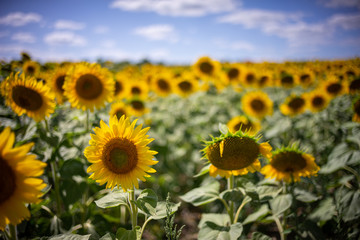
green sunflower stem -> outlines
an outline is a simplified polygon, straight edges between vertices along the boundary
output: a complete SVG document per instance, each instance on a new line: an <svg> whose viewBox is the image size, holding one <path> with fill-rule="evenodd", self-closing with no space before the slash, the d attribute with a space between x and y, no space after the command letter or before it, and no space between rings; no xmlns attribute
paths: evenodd
<svg viewBox="0 0 360 240"><path fill-rule="evenodd" d="M89 117L90 114L88 108L86 111L86 131L89 132L90 130L90 118L89 120L90 116Z"/></svg>
<svg viewBox="0 0 360 240"><path fill-rule="evenodd" d="M9 224L8 226L9 228L9 233L8 233L5 231L4 231L8 240L16 240L18 239L17 234L17 232L16 225Z"/></svg>
<svg viewBox="0 0 360 240"><path fill-rule="evenodd" d="M50 164L52 173L53 181L54 181L54 185L56 200L57 211L57 215L60 215L61 213L61 201L59 185L59 179L57 174L56 173L56 164L53 160Z"/></svg>
<svg viewBox="0 0 360 240"><path fill-rule="evenodd" d="M285 237L284 230L280 221L278 217L277 216L273 216L273 220L274 219L279 231L280 237L281 240L285 240L286 239Z"/></svg>
<svg viewBox="0 0 360 240"><path fill-rule="evenodd" d="M229 203L229 209L228 214L229 212L230 221L231 223L234 222L234 202L230 200ZM232 174L228 179L228 189L230 190L234 188L234 177Z"/></svg>
<svg viewBox="0 0 360 240"><path fill-rule="evenodd" d="M238 219L240 215L240 213L242 209L246 204L247 202L245 200L246 195L245 197L244 195L244 198L241 204L237 210L233 223L233 224L237 223Z"/></svg>
<svg viewBox="0 0 360 240"><path fill-rule="evenodd" d="M134 202L135 200L135 189L134 186L132 190L129 190L129 200L131 208L131 217L132 225L132 229L136 229L135 228L137 225L137 215L138 211L137 207Z"/></svg>

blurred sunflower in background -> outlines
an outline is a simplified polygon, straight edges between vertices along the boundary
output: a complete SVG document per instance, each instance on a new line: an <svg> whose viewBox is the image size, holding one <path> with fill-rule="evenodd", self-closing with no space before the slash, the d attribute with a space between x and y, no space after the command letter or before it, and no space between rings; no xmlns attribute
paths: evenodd
<svg viewBox="0 0 360 240"><path fill-rule="evenodd" d="M239 131L233 134L229 131L227 134L223 134L219 137L213 138L212 141L205 142L206 146L202 151L206 159L211 163L209 170L210 176L215 177L218 175L228 178L232 175L237 176L246 174L249 172L259 171L261 167L258 157L261 155L267 158L271 157L271 147L267 142L263 143L259 143L259 138L257 138L247 132Z"/></svg>
<svg viewBox="0 0 360 240"><path fill-rule="evenodd" d="M328 105L330 101L328 96L325 92L320 89L318 89L305 94L304 94L306 101L307 107L310 111L314 113L319 112L325 109Z"/></svg>
<svg viewBox="0 0 360 240"><path fill-rule="evenodd" d="M117 102L113 102L111 105L109 113L110 117L116 115L119 120L123 115L127 117L128 117L127 111L127 107L126 107L125 103L124 103L120 101L115 101Z"/></svg>
<svg viewBox="0 0 360 240"><path fill-rule="evenodd" d="M247 117L243 115L239 116L236 116L229 120L227 124L228 129L229 127L230 132L234 133L240 130L240 131L244 132L248 132L251 134L255 134L259 131L261 127L259 122L255 121L252 121Z"/></svg>
<svg viewBox="0 0 360 240"><path fill-rule="evenodd" d="M183 97L187 97L192 94L196 92L199 88L198 81L196 80L194 75L190 72L185 72L179 77L175 79L174 80L174 93L175 93Z"/></svg>
<svg viewBox="0 0 360 240"><path fill-rule="evenodd" d="M298 83L298 79L296 75L292 73L286 73L282 74L279 80L279 81L278 85L285 88L291 88L295 87Z"/></svg>
<svg viewBox="0 0 360 240"><path fill-rule="evenodd" d="M40 71L40 67L39 63L29 60L31 61L25 61L22 67L23 71L25 74L26 75L32 76L33 75L37 75Z"/></svg>
<svg viewBox="0 0 360 240"><path fill-rule="evenodd" d="M36 178L43 173L46 163L36 160L36 156L32 154L28 154L34 143L28 143L21 146L13 147L15 139L15 134L11 131L10 127L6 127L0 134L0 180L1 184L0 193L0 230L4 231L7 224L17 225L23 220L30 217L30 212L25 204L30 203L37 203L41 201L39 198L43 195L41 191L46 187L46 185L41 178Z"/></svg>
<svg viewBox="0 0 360 240"><path fill-rule="evenodd" d="M169 73L159 73L152 77L151 82L151 89L158 95L162 97L165 97L169 95L173 92L173 88L172 84L173 78L171 74Z"/></svg>
<svg viewBox="0 0 360 240"><path fill-rule="evenodd" d="M242 101L242 108L243 110L247 115L255 117L260 119L266 116L267 115L271 115L273 112L273 103L266 93L259 91L252 91L254 92L249 92L245 94L242 98L241 103Z"/></svg>
<svg viewBox="0 0 360 240"><path fill-rule="evenodd" d="M128 112L130 116L134 116L139 117L143 115L148 112L149 112L149 109L147 108L146 107L145 101L139 98L133 98L129 100L128 105L127 112Z"/></svg>
<svg viewBox="0 0 360 240"><path fill-rule="evenodd" d="M123 72L117 72L119 73L115 74L115 78L114 95L114 99L120 100L125 98L129 96L130 94L129 90L130 91L127 77L126 76Z"/></svg>
<svg viewBox="0 0 360 240"><path fill-rule="evenodd" d="M69 66L65 66L61 67L60 66L55 69L54 70L50 75L48 84L54 93L55 95L55 97L58 103L61 104L63 103L65 98L64 95L64 85L65 79L67 75L68 69L69 71Z"/></svg>
<svg viewBox="0 0 360 240"><path fill-rule="evenodd" d="M38 82L34 77L26 77L23 73L21 76L18 72L17 74L12 73L10 76L5 79L4 84L4 88L6 100L6 104L11 107L16 114L20 116L25 114L32 118L37 122L42 120L49 116L54 112L55 104L55 95L48 86L43 84L42 82Z"/></svg>
<svg viewBox="0 0 360 240"><path fill-rule="evenodd" d="M241 81L243 86L248 87L254 87L256 84L257 78L256 71L252 69L248 68L247 68L245 72L242 76L242 80Z"/></svg>
<svg viewBox="0 0 360 240"><path fill-rule="evenodd" d="M272 72L270 71L268 71L264 70L266 71L261 71L257 79L257 83L256 85L260 88L268 87L273 85L273 79Z"/></svg>
<svg viewBox="0 0 360 240"><path fill-rule="evenodd" d="M111 102L113 98L114 90L114 82L112 74L106 69L97 64L83 63L78 63L71 68L68 72L68 74L65 79L65 82L63 86L65 96L71 104L72 107L84 110L88 109L92 112L94 109L98 109L104 106L106 102Z"/></svg>
<svg viewBox="0 0 360 240"><path fill-rule="evenodd" d="M267 178L275 178L277 181L294 182L300 181L300 177L305 177L316 176L320 168L315 162L315 158L311 155L304 152L299 149L297 145L293 145L288 147L284 147L273 152L269 164L265 165L261 170L261 173Z"/></svg>
<svg viewBox="0 0 360 240"><path fill-rule="evenodd" d="M326 80L321 82L318 88L325 92L330 98L334 98L336 97L344 94L347 93L347 85L345 81L339 81L337 77L334 75L329 75Z"/></svg>
<svg viewBox="0 0 360 240"><path fill-rule="evenodd" d="M134 98L147 99L149 90L148 84L146 81L140 80L132 80L132 81L128 83L129 89L129 98Z"/></svg>
<svg viewBox="0 0 360 240"><path fill-rule="evenodd" d="M360 93L360 76L356 76L358 77L355 77L351 80L349 82L348 89L350 94L356 94Z"/></svg>
<svg viewBox="0 0 360 240"><path fill-rule="evenodd" d="M295 116L303 113L306 109L306 102L304 97L303 96L291 95L285 99L284 103L280 105L280 110L282 114L290 116Z"/></svg>
<svg viewBox="0 0 360 240"><path fill-rule="evenodd" d="M212 78L218 74L220 70L221 66L219 62L216 61L211 59L210 57L205 56L200 58L199 58L193 66L194 72L203 80L207 80Z"/></svg>
<svg viewBox="0 0 360 240"><path fill-rule="evenodd" d="M147 145L154 140L146 134L150 127L142 129L142 125L135 127L136 119L131 123L129 119L123 116L119 119L115 115L110 118L109 126L101 120L100 126L93 129L95 134L91 134L90 146L86 147L84 151L85 156L92 165L88 167L87 172L92 173L90 177L101 185L106 184L106 188L120 187L125 191L135 188L139 188L138 179L145 182L147 177L150 177L149 173L157 172L151 166L157 163L152 157L158 152L150 150Z"/></svg>
<svg viewBox="0 0 360 240"><path fill-rule="evenodd" d="M315 79L315 75L313 71L309 69L303 69L303 70L299 72L298 77L299 75L299 83L303 88L307 88L311 86L315 83L316 77Z"/></svg>

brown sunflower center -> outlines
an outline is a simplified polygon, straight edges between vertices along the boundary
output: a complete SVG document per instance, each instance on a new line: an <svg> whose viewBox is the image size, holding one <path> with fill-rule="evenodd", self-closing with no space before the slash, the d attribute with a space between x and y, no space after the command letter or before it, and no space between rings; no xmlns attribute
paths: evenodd
<svg viewBox="0 0 360 240"><path fill-rule="evenodd" d="M239 70L235 68L231 68L228 72L227 74L229 79L231 80L234 79L238 78L239 74L240 74Z"/></svg>
<svg viewBox="0 0 360 240"><path fill-rule="evenodd" d="M138 160L138 156L136 147L133 142L127 139L123 138L115 138L111 140L104 146L102 154L102 158L105 165L109 170L117 174L123 174L128 173L136 167Z"/></svg>
<svg viewBox="0 0 360 240"><path fill-rule="evenodd" d="M115 116L116 115L118 119L122 118L120 117L126 114L124 110L123 109L119 109L115 112Z"/></svg>
<svg viewBox="0 0 360 240"><path fill-rule="evenodd" d="M164 91L168 91L170 90L170 86L168 82L167 81L163 79L159 79L157 82L158 87L162 90Z"/></svg>
<svg viewBox="0 0 360 240"><path fill-rule="evenodd" d="M286 76L281 79L281 84L285 86L291 86L294 82L294 80L292 76Z"/></svg>
<svg viewBox="0 0 360 240"><path fill-rule="evenodd" d="M65 81L65 76L67 75L60 75L62 76L58 76L55 81L56 82L56 86L59 91L64 92L63 86Z"/></svg>
<svg viewBox="0 0 360 240"><path fill-rule="evenodd" d="M212 64L208 62L202 62L199 67L201 72L205 73L206 74L211 74L214 68Z"/></svg>
<svg viewBox="0 0 360 240"><path fill-rule="evenodd" d="M288 105L291 109L295 110L295 111L300 109L301 108L305 105L305 100L303 98L299 97L294 97L296 98L291 99L288 104Z"/></svg>
<svg viewBox="0 0 360 240"><path fill-rule="evenodd" d="M262 100L258 99L253 99L255 100L252 100L250 104L251 108L257 112L261 112L262 111L265 109L265 104Z"/></svg>
<svg viewBox="0 0 360 240"><path fill-rule="evenodd" d="M290 172L290 173L294 172L299 171L305 168L307 164L305 158L301 155L303 154L295 152L289 151L287 152L282 152L275 155L274 155L272 159L271 164L275 169L281 172Z"/></svg>
<svg viewBox="0 0 360 240"><path fill-rule="evenodd" d="M342 87L343 86L339 83L333 83L329 85L328 85L326 89L328 93L333 94L337 94L341 91Z"/></svg>
<svg viewBox="0 0 360 240"><path fill-rule="evenodd" d="M348 72L347 70L345 74L348 76L346 77L354 77L355 76L355 72L350 70Z"/></svg>
<svg viewBox="0 0 360 240"><path fill-rule="evenodd" d="M182 82L178 83L179 88L184 92L186 92L191 91L192 85L190 82L186 81L180 81Z"/></svg>
<svg viewBox="0 0 360 240"><path fill-rule="evenodd" d="M27 73L32 75L33 74L35 73L35 68L32 66L28 66L26 69L26 71Z"/></svg>
<svg viewBox="0 0 360 240"><path fill-rule="evenodd" d="M141 89L138 87L132 87L131 89L131 93L135 95L139 95L141 93Z"/></svg>
<svg viewBox="0 0 360 240"><path fill-rule="evenodd" d="M268 82L269 78L269 77L266 76L262 76L259 81L259 85L262 86L263 86Z"/></svg>
<svg viewBox="0 0 360 240"><path fill-rule="evenodd" d="M206 154L210 162L216 167L223 170L235 170L245 168L251 165L257 158L260 152L259 147L255 140L247 137L229 137L220 142L218 142L208 147L206 151ZM221 154L221 144L223 145Z"/></svg>
<svg viewBox="0 0 360 240"><path fill-rule="evenodd" d="M251 122L246 123L244 122L240 122L235 125L233 130L235 130L235 132L239 130L242 130L240 131L245 132L251 129L252 127L252 126Z"/></svg>
<svg viewBox="0 0 360 240"><path fill-rule="evenodd" d="M36 91L31 89L24 86L15 86L12 90L12 99L16 104L22 108L27 109L25 110L35 111L41 108L43 104L43 101L41 95Z"/></svg>
<svg viewBox="0 0 360 240"><path fill-rule="evenodd" d="M255 80L255 75L251 73L250 73L246 75L246 81L248 84L252 84Z"/></svg>
<svg viewBox="0 0 360 240"><path fill-rule="evenodd" d="M304 74L300 76L300 81L303 83L309 83L311 79L310 80L310 75L308 74Z"/></svg>
<svg viewBox="0 0 360 240"><path fill-rule="evenodd" d="M350 91L355 91L360 90L360 78L358 78L354 79L350 84L349 87Z"/></svg>
<svg viewBox="0 0 360 240"><path fill-rule="evenodd" d="M103 86L99 78L91 74L85 74L80 77L76 82L76 91L79 96L87 100L92 100L98 98L101 94L103 90Z"/></svg>
<svg viewBox="0 0 360 240"><path fill-rule="evenodd" d="M119 93L123 91L123 87L122 83L121 83L117 81L115 81L115 87L114 94L115 96L119 94Z"/></svg>
<svg viewBox="0 0 360 240"><path fill-rule="evenodd" d="M352 108L354 108L354 112L358 115L360 116L360 100L358 100L354 103L354 107Z"/></svg>
<svg viewBox="0 0 360 240"><path fill-rule="evenodd" d="M324 105L325 101L323 97L319 96L315 96L312 100L312 105L315 107L322 107Z"/></svg>
<svg viewBox="0 0 360 240"><path fill-rule="evenodd" d="M143 102L139 100L133 100L132 102L131 100L131 105L134 109L139 110L143 110L145 107Z"/></svg>
<svg viewBox="0 0 360 240"><path fill-rule="evenodd" d="M0 180L1 184L0 193L0 205L12 196L15 191L16 187L16 177L12 169L5 160L0 157Z"/></svg>

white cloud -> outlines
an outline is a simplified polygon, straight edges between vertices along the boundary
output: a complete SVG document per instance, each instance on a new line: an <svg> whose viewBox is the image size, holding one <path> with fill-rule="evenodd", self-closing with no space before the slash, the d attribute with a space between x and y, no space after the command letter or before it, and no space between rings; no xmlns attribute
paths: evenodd
<svg viewBox="0 0 360 240"><path fill-rule="evenodd" d="M109 7L114 8L118 8L122 10L129 11L146 11L155 12L160 15L177 16L192 16L190 17L203 16L212 13L217 13L234 10L239 3L235 4L235 0L206 0L208 1L200 0L114 0Z"/></svg>
<svg viewBox="0 0 360 240"><path fill-rule="evenodd" d="M97 25L94 29L94 33L99 34L104 34L108 32L109 32L109 27L100 25L98 27Z"/></svg>
<svg viewBox="0 0 360 240"><path fill-rule="evenodd" d="M86 45L86 39L79 35L74 34L73 32L63 31L58 31L50 33L44 37L44 40L47 44L52 45L63 45L78 46L82 46Z"/></svg>
<svg viewBox="0 0 360 240"><path fill-rule="evenodd" d="M351 14L344 15L346 14L334 14L328 21L328 23L336 27L337 26L339 26L346 30L355 29L359 29L360 27L360 14L355 14L349 15Z"/></svg>
<svg viewBox="0 0 360 240"><path fill-rule="evenodd" d="M255 50L255 46L251 43L243 41L239 41L231 42L221 39L216 39L212 42L214 42L214 44L223 49L238 50L247 51L251 51Z"/></svg>
<svg viewBox="0 0 360 240"><path fill-rule="evenodd" d="M356 7L360 8L360 1L358 0L324 0L319 3L323 4L326 7L332 8L349 7Z"/></svg>
<svg viewBox="0 0 360 240"><path fill-rule="evenodd" d="M153 25L142 27L136 28L133 32L134 34L142 36L150 40L154 40L156 41L163 40L168 41L175 42L178 40L174 29L173 26L165 24L160 24L158 25Z"/></svg>
<svg viewBox="0 0 360 240"><path fill-rule="evenodd" d="M58 20L57 22L56 20L54 27L56 28L54 29L69 30L80 30L85 28L85 24L80 22L77 22L69 20Z"/></svg>
<svg viewBox="0 0 360 240"><path fill-rule="evenodd" d="M103 41L100 45L105 48L114 48L116 46L116 42L113 40L107 40Z"/></svg>
<svg viewBox="0 0 360 240"><path fill-rule="evenodd" d="M25 43L34 43L36 40L35 36L33 34L26 32L19 32L12 35L11 39L17 41Z"/></svg>
<svg viewBox="0 0 360 240"><path fill-rule="evenodd" d="M13 13L9 13L9 14L5 16L0 18L0 24L8 25L17 27L19 26L23 26L29 23L34 22L40 22L42 18L41 15L34 13L29 13L15 12Z"/></svg>

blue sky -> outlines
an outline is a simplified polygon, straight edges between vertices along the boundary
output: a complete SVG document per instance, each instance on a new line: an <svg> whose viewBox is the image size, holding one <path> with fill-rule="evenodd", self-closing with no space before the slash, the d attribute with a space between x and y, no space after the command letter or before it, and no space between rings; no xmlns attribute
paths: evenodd
<svg viewBox="0 0 360 240"><path fill-rule="evenodd" d="M360 0L279 0L273 1L265 0L130 0L3 0L0 4L0 59L4 60L19 59L20 51L26 51L36 60L43 62L48 61L81 60L94 61L99 58L116 61L128 60L137 61L146 58L156 62L161 61L171 64L193 64L200 56L209 56L214 59L222 61L273 61L329 59L360 57Z"/></svg>

